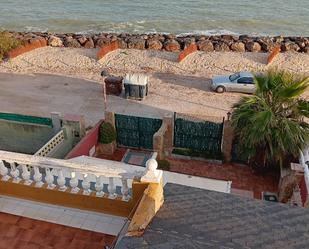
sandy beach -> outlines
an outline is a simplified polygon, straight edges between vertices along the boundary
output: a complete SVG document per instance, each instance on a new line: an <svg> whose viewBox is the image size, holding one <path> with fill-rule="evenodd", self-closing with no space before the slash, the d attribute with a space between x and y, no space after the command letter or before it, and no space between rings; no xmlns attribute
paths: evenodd
<svg viewBox="0 0 309 249"><path fill-rule="evenodd" d="M236 93L216 94L210 88L210 80L212 76L220 74L229 74L237 71L246 70L257 72L262 72L272 68L278 68L309 76L309 55L307 54L289 52L280 54L271 65L266 65L267 53L252 53L214 52L209 53L197 52L189 56L181 63L177 62L178 53L128 49L114 51L100 61L96 60L97 49L60 48L44 47L17 57L9 61L0 64L0 72L25 74L44 73L62 75L94 81L101 84L100 71L105 68L112 74L122 76L129 72L143 72L150 75L150 94L142 103L143 105L168 112L180 112L198 115L222 117L230 110L232 106L244 94ZM120 110L122 105L126 105L126 101L110 96L110 100L114 105L114 111ZM309 92L305 92L304 97L309 99Z"/></svg>

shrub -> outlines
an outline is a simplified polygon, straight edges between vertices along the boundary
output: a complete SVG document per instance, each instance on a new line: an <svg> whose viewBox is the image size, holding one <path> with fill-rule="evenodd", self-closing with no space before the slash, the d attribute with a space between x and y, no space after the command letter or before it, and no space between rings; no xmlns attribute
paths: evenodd
<svg viewBox="0 0 309 249"><path fill-rule="evenodd" d="M158 169L165 170L170 170L170 163L166 160L159 160L157 161L158 163Z"/></svg>
<svg viewBox="0 0 309 249"><path fill-rule="evenodd" d="M2 60L5 55L11 50L20 46L22 43L21 41L11 36L8 32L3 31L1 32L0 33L0 60Z"/></svg>
<svg viewBox="0 0 309 249"><path fill-rule="evenodd" d="M99 142L103 144L108 144L116 140L116 132L114 128L111 123L105 123L105 122L100 126L99 137Z"/></svg>

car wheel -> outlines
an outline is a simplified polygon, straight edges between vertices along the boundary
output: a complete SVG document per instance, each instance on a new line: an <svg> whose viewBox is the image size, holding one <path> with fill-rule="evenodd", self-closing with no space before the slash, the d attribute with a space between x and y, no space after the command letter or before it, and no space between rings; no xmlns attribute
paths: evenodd
<svg viewBox="0 0 309 249"><path fill-rule="evenodd" d="M222 86L220 86L216 88L216 92L219 93L224 93L225 92L225 88Z"/></svg>

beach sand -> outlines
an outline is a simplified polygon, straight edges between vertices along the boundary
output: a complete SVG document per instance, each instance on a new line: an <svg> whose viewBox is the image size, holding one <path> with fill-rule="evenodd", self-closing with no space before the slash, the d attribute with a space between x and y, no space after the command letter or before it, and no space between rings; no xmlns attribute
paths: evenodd
<svg viewBox="0 0 309 249"><path fill-rule="evenodd" d="M111 74L123 76L129 72L143 72L150 75L150 92L146 99L142 101L143 105L169 113L174 112L179 112L205 116L223 117L239 99L244 94L232 93L216 94L210 88L210 80L212 76L220 74L229 74L238 71L247 70L255 72L262 72L272 68L278 68L302 74L309 75L309 55L298 53L282 53L275 59L271 65L266 65L267 53L251 53L217 52L208 53L202 52L197 52L189 56L181 63L177 62L178 53L164 52L145 50L118 50L109 54L100 61L96 60L97 49L54 48L50 47L45 47L30 52L0 64L0 72L28 74L43 73L62 75L90 80L101 83L100 73L102 69L108 70ZM117 99L110 97L115 106L117 112ZM304 94L304 98L309 98L309 90ZM127 103L121 100L118 105L126 105Z"/></svg>

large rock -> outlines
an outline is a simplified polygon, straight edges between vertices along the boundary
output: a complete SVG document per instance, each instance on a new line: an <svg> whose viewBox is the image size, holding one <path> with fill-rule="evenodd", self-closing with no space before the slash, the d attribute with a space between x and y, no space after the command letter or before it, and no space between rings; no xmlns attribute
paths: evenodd
<svg viewBox="0 0 309 249"><path fill-rule="evenodd" d="M63 41L58 37L54 36L50 36L48 40L48 45L54 47L62 47L63 45Z"/></svg>
<svg viewBox="0 0 309 249"><path fill-rule="evenodd" d="M261 38L263 39L259 39L258 42L260 43L261 47L264 52L271 52L274 48L278 46L278 44L274 42L269 38Z"/></svg>
<svg viewBox="0 0 309 249"><path fill-rule="evenodd" d="M170 39L171 40L167 40L164 44L164 49L167 51L172 52L176 52L180 50L180 45L176 40Z"/></svg>
<svg viewBox="0 0 309 249"><path fill-rule="evenodd" d="M226 52L230 51L230 50L229 46L225 43L221 42L217 42L219 43L216 43L214 47L215 51L220 52Z"/></svg>
<svg viewBox="0 0 309 249"><path fill-rule="evenodd" d="M245 44L242 42L234 42L236 43L232 43L231 48L232 51L241 52L245 52Z"/></svg>
<svg viewBox="0 0 309 249"><path fill-rule="evenodd" d="M86 36L82 36L78 38L78 42L82 45L84 45L87 41L88 40Z"/></svg>
<svg viewBox="0 0 309 249"><path fill-rule="evenodd" d="M95 44L94 46L94 42L92 38L90 38L92 37L88 38L86 42L84 43L84 47L90 49L90 48L94 48Z"/></svg>
<svg viewBox="0 0 309 249"><path fill-rule="evenodd" d="M127 43L122 39L118 39L118 45L120 49L126 49L127 47Z"/></svg>
<svg viewBox="0 0 309 249"><path fill-rule="evenodd" d="M246 48L249 52L260 52L261 50L261 46L258 42L250 41L248 42L247 42L245 46Z"/></svg>
<svg viewBox="0 0 309 249"><path fill-rule="evenodd" d="M296 52L300 50L300 48L296 43L292 42L285 42L285 43L281 45L281 51L285 52L286 51L296 51Z"/></svg>
<svg viewBox="0 0 309 249"><path fill-rule="evenodd" d="M100 37L102 38L98 38L95 44L95 47L102 47L110 44L111 42L111 40L110 39L105 37Z"/></svg>
<svg viewBox="0 0 309 249"><path fill-rule="evenodd" d="M309 55L309 46L306 46L303 50L304 53L308 53Z"/></svg>
<svg viewBox="0 0 309 249"><path fill-rule="evenodd" d="M129 50L130 49L138 49L142 50L145 49L145 40L141 38L137 38L139 37L135 38L131 38L127 40L129 41L127 42Z"/></svg>
<svg viewBox="0 0 309 249"><path fill-rule="evenodd" d="M154 39L150 39L149 41L148 39L146 44L148 49L159 50L161 50L163 46L161 42L158 40Z"/></svg>
<svg viewBox="0 0 309 249"><path fill-rule="evenodd" d="M202 51L209 52L210 52L214 51L214 47L211 41L209 40L201 40L197 42L198 49Z"/></svg>
<svg viewBox="0 0 309 249"><path fill-rule="evenodd" d="M75 39L71 36L67 36L69 37L65 37L64 41L64 45L65 47L69 47L80 48L81 46L81 44Z"/></svg>

